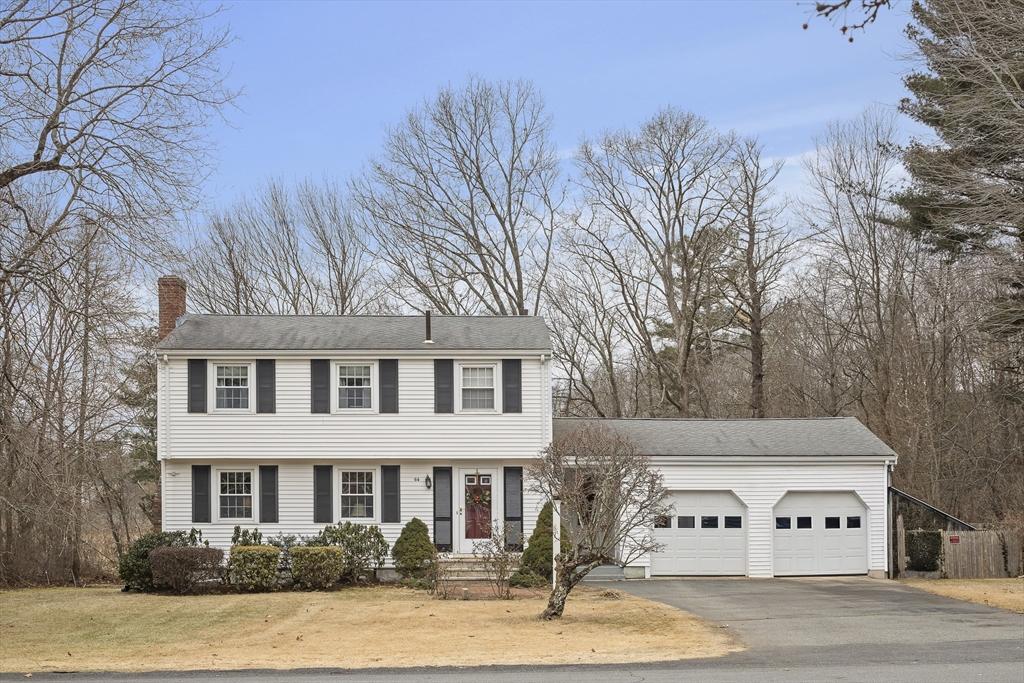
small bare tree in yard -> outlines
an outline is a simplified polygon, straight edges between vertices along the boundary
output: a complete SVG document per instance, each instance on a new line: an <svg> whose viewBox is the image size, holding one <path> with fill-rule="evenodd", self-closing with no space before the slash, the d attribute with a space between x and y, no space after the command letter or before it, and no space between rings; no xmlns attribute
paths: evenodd
<svg viewBox="0 0 1024 683"><path fill-rule="evenodd" d="M652 531L656 518L667 514L662 476L651 468L648 458L640 454L628 439L603 426L589 426L557 438L528 470L532 489L549 499L561 501L562 518L571 543L570 549L555 555L556 579L547 606L540 617L547 620L561 618L569 593L592 569L605 564L624 566L661 547L654 540Z"/></svg>

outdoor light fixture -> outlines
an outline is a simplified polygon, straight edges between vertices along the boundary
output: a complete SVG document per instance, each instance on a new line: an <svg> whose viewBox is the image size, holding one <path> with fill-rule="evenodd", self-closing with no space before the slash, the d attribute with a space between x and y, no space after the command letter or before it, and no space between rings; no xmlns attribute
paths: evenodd
<svg viewBox="0 0 1024 683"><path fill-rule="evenodd" d="M425 483L426 489L430 490L432 486L432 482L431 478L428 474L425 479Z"/></svg>

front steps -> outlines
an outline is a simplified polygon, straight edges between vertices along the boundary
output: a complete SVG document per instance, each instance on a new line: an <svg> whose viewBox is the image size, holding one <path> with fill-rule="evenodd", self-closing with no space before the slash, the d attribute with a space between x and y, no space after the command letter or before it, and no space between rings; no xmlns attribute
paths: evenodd
<svg viewBox="0 0 1024 683"><path fill-rule="evenodd" d="M488 577L484 561L478 556L470 554L450 554L439 556L438 561L446 570L448 581L486 581Z"/></svg>

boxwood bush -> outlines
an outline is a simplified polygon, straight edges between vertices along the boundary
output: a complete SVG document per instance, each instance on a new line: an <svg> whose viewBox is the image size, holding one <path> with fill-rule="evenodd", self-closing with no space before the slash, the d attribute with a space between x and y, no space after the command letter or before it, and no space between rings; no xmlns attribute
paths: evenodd
<svg viewBox="0 0 1024 683"><path fill-rule="evenodd" d="M346 522L338 525L327 525L318 535L305 539L306 546L337 546L343 550L344 564L341 576L342 581L353 583L363 580L368 580L374 577L374 570L383 566L389 550L387 542L378 527Z"/></svg>
<svg viewBox="0 0 1024 683"><path fill-rule="evenodd" d="M198 584L218 579L222 575L224 553L221 549L206 547L185 547L163 546L152 549L149 554L153 585L158 588L166 588L180 594L192 592Z"/></svg>
<svg viewBox="0 0 1024 683"><path fill-rule="evenodd" d="M266 591L271 590L276 586L278 577L277 573L280 550L274 546L266 545L258 545L248 546L238 545L231 548L228 564L228 578L230 584L242 590L249 591Z"/></svg>
<svg viewBox="0 0 1024 683"><path fill-rule="evenodd" d="M332 587L340 580L345 568L345 560L343 548L333 546L301 546L291 548L291 574L295 583L305 588L320 590Z"/></svg>
<svg viewBox="0 0 1024 683"><path fill-rule="evenodd" d="M151 532L140 537L119 557L118 574L126 590L150 591L154 590L153 577L150 561L150 551L160 547L195 547L201 544L201 533L195 530L188 532L181 531L167 532Z"/></svg>
<svg viewBox="0 0 1024 683"><path fill-rule="evenodd" d="M429 536L429 531L426 524L418 518L413 518L404 527L392 550L392 555L397 573L404 579L425 579L433 574L433 565L436 561L436 550Z"/></svg>

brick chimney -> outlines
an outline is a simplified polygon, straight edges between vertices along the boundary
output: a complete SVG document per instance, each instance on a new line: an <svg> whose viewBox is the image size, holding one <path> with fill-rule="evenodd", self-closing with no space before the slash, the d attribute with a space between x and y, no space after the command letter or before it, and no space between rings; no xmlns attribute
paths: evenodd
<svg viewBox="0 0 1024 683"><path fill-rule="evenodd" d="M162 276L158 280L159 327L158 332L158 341L162 340L175 328L178 318L186 314L186 285L183 279L176 276Z"/></svg>

